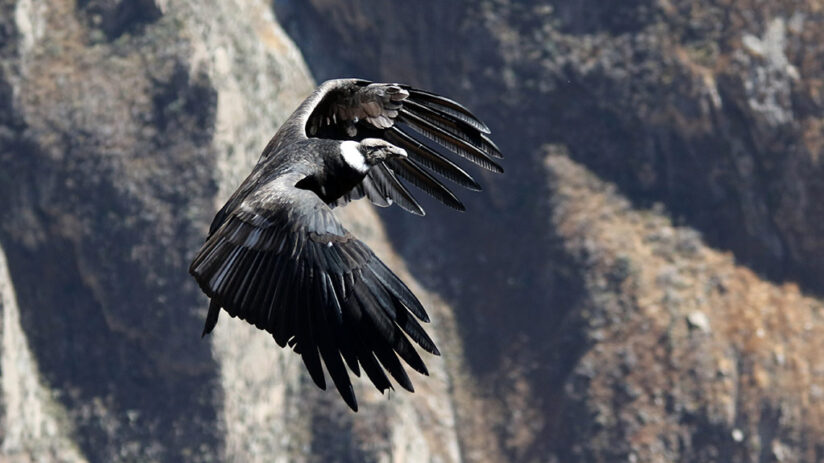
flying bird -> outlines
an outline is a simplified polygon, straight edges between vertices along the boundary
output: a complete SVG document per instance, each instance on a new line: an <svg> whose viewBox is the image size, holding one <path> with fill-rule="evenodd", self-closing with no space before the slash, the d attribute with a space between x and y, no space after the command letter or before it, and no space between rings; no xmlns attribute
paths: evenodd
<svg viewBox="0 0 824 463"><path fill-rule="evenodd" d="M440 355L437 347L418 321L430 322L425 309L408 287L364 244L343 227L331 210L364 196L381 208L394 204L411 213L424 216L424 211L405 185L405 181L453 208L463 211L465 207L437 176L471 190L481 190L480 185L451 158L455 155L493 172L504 172L495 159L503 156L489 137L490 129L461 104L439 95L400 84L375 83L358 79L341 79L324 82L295 111L267 144L255 168L214 217L206 240L188 269L210 300L203 336L215 328L221 309L271 334L279 347L291 346L301 357L314 383L323 390L327 387L322 363L346 404L356 412L358 407L347 368L358 377L362 370L381 393L392 387L386 372L402 387L412 392L414 388L400 360L425 376L429 372L410 339L431 354Z"/></svg>

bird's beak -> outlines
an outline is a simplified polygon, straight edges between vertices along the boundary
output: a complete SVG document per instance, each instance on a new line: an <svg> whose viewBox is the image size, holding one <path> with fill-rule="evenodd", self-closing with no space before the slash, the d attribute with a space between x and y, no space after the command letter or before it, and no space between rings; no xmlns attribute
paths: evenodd
<svg viewBox="0 0 824 463"><path fill-rule="evenodd" d="M402 148L394 147L393 148L391 152L394 156L395 157L403 158L407 158L408 154L406 150Z"/></svg>

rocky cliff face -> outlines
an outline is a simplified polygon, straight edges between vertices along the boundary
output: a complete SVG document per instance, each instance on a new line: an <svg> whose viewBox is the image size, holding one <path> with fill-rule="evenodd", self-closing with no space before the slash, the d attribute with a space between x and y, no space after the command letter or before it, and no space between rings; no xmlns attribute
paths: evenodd
<svg viewBox="0 0 824 463"><path fill-rule="evenodd" d="M817 2L675 2L652 0L625 2L512 2L507 0L436 2L395 5L370 0L289 2L275 1L279 18L302 51L315 76L358 75L379 80L408 81L463 100L489 122L507 157L505 177L483 179L488 191L467 199L470 212L463 217L435 210L425 221L388 214L390 237L415 274L453 306L461 338L474 410L487 408L483 418L457 408L463 456L468 461L545 461L549 454L559 461L816 461L823 458L818 399L821 383L814 339L804 334L819 328L822 287L822 101L822 11ZM567 155L546 160L546 143L558 145ZM615 186L608 201L599 196L608 183Z"/></svg>
<svg viewBox="0 0 824 463"><path fill-rule="evenodd" d="M2 454L11 459L49 461L326 461L331 452L354 461L382 458L459 460L452 407L447 397L448 381L442 364L434 361L433 375L415 398L362 394L372 406L356 420L331 396L311 390L297 357L277 348L270 337L234 320L223 320L211 339L198 338L207 303L185 271L216 209L248 172L270 136L314 86L297 50L276 24L269 5L262 2L60 1L1 1L2 73L0 80L0 195L3 213L0 240L7 257L0 269L3 316L2 365L4 417ZM367 206L359 206L346 217L390 261L394 259L375 217Z"/></svg>
<svg viewBox="0 0 824 463"><path fill-rule="evenodd" d="M276 1L274 6L259 0L0 0L0 365L1 459L20 461L814 461L824 459L822 332L822 138L822 13L814 1L782 2L583 2L476 2ZM470 212L461 215L429 203L425 220L388 209L379 216L361 201L342 210L342 219L419 293L430 311L443 358L428 360L433 376L415 380L418 393L382 396L362 386L362 412L352 415L333 394L315 390L296 356L277 348L269 337L236 320L222 319L211 339L199 339L207 304L185 271L214 211L242 179L277 126L314 86L303 57L317 80L348 75L418 84L467 102L492 128L507 157L505 176L482 178L484 193L464 195Z"/></svg>
<svg viewBox="0 0 824 463"><path fill-rule="evenodd" d="M606 461L633 459L644 461L819 461L821 457L822 377L824 363L821 359L824 303L803 295L795 284L773 285L758 278L751 270L736 264L732 256L706 247L693 229L673 226L659 211L636 210L610 186L560 154L549 155L545 163L553 191L553 224L584 273L586 300L580 312L572 316L584 326L590 348L583 352L563 387L561 422L553 438L567 439L560 447L561 460Z"/></svg>
<svg viewBox="0 0 824 463"><path fill-rule="evenodd" d="M822 10L816 1L759 2L635 0L631 2L515 2L496 0L451 2L447 7L434 2L399 7L369 0L346 3L314 0L307 2L277 1L279 15L302 49L317 78L346 73L367 74L374 78L404 78L463 98L493 123L510 151L524 158L546 141L568 145L571 155L618 186L640 206L661 201L673 215L699 230L711 245L733 251L738 259L773 281L798 280L813 291L822 292L822 211L816 198L822 195L821 139L822 95L821 66ZM535 158L527 173L541 161Z"/></svg>

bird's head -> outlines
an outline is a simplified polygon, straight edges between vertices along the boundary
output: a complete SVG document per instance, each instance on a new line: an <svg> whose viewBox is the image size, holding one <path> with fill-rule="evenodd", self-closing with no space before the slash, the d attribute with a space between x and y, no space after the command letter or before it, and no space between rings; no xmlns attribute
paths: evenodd
<svg viewBox="0 0 824 463"><path fill-rule="evenodd" d="M341 154L348 165L362 172L366 172L372 166L391 159L407 157L407 151L384 140L376 138L366 138L359 142L351 141L344 141L341 145Z"/></svg>
<svg viewBox="0 0 824 463"><path fill-rule="evenodd" d="M370 166L375 165L381 162L395 158L403 158L407 157L407 151L384 140L376 138L366 138L360 142L359 149Z"/></svg>

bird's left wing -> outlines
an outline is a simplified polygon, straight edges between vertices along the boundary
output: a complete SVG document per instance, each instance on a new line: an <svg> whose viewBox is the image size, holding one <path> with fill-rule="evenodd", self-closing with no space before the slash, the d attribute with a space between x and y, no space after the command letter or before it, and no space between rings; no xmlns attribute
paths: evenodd
<svg viewBox="0 0 824 463"><path fill-rule="evenodd" d="M403 282L386 267L367 246L349 233L334 216L329 208L313 192L293 187L298 179L288 175L262 184L248 194L206 241L191 265L190 272L212 301L204 334L213 329L221 306L229 313L271 333L280 346L291 345L301 356L314 382L323 389L326 385L321 360L346 403L356 411L357 404L346 367L359 376L361 367L379 391L392 387L384 371L389 372L401 386L411 391L412 385L397 356L420 373L427 374L426 366L410 342L408 336L427 351L437 355L439 351L415 318L428 322L428 317L420 303Z"/></svg>
<svg viewBox="0 0 824 463"><path fill-rule="evenodd" d="M399 179L409 182L448 206L464 211L464 205L436 175L472 190L481 190L480 185L449 156L458 156L493 172L504 171L495 159L503 156L488 136L490 132L487 126L462 105L450 99L402 84L376 83L354 79L343 79L325 82L301 110L300 121L307 137L347 139L381 138L407 151L408 158L395 159L370 170L363 182L332 205L337 206L365 196L378 206L388 206L394 202L411 213L422 214L423 210Z"/></svg>

